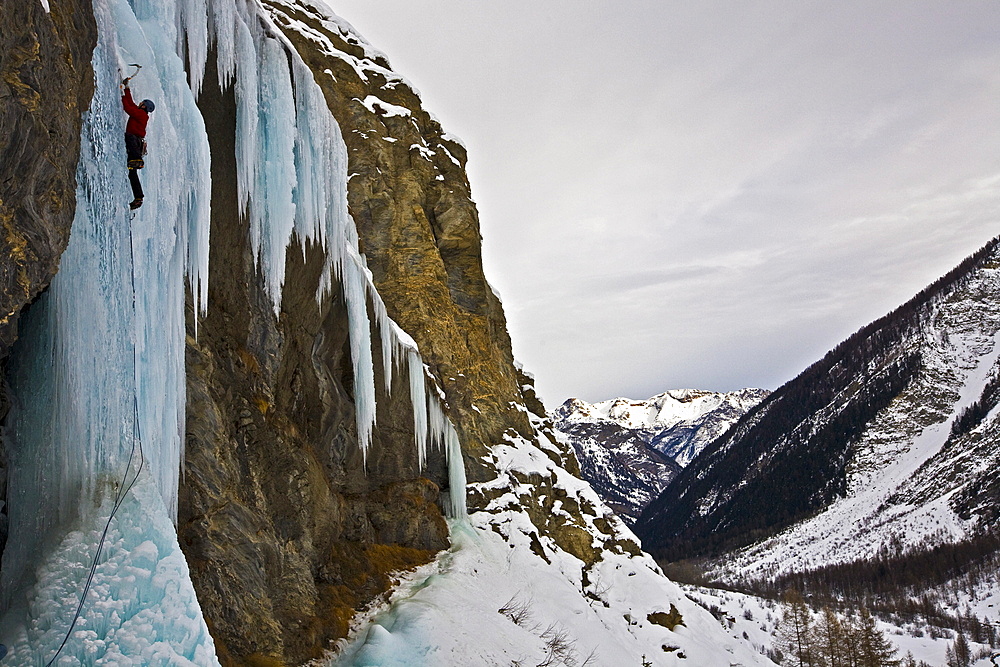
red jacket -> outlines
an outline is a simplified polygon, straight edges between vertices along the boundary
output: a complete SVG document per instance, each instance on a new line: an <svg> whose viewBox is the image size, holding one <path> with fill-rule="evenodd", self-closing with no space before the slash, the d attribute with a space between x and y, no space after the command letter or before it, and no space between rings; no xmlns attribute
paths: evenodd
<svg viewBox="0 0 1000 667"><path fill-rule="evenodd" d="M144 137L146 133L146 127L149 116L148 112L136 105L131 96L130 89L126 87L122 98L122 102L124 110L129 116L126 128L126 134L132 134L140 137Z"/></svg>

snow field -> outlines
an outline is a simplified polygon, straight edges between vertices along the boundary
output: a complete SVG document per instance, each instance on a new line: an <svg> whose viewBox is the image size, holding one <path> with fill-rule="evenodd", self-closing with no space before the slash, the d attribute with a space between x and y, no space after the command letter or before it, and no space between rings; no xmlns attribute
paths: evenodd
<svg viewBox="0 0 1000 667"><path fill-rule="evenodd" d="M603 504L590 487L558 466L543 450L554 448L543 435L535 442L512 435L491 450L499 478L470 487L490 498L487 509L470 514L468 521L450 521L453 547L427 566L414 572L384 605L364 616L356 632L326 664L342 667L545 664L641 667L644 659L655 665L767 665L772 663L741 640L729 639L709 613L686 598L679 587L665 578L649 555L608 546L613 542L638 544L638 540ZM591 567L559 546L554 539L538 530L525 504L542 501L546 492L565 499L552 504L551 515L583 529L602 556ZM679 612L684 622L671 630L650 621L649 614L670 612L672 607ZM570 511L571 506L588 508L593 514Z"/></svg>

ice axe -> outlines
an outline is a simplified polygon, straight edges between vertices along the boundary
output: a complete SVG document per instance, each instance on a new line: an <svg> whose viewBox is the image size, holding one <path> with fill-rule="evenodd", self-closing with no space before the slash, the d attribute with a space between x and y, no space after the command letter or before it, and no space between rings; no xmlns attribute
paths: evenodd
<svg viewBox="0 0 1000 667"><path fill-rule="evenodd" d="M122 84L125 88L129 85L129 81L135 76L136 76L141 69L142 65L136 63L132 63L127 66L131 67L135 67L136 71L127 77L122 80Z"/></svg>

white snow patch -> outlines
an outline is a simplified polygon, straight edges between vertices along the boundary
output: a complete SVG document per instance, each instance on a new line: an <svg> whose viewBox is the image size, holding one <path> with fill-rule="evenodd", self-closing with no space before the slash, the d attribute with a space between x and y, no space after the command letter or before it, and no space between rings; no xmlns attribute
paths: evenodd
<svg viewBox="0 0 1000 667"><path fill-rule="evenodd" d="M408 117L412 115L411 109L386 102L374 95L368 95L361 103L371 112L384 117Z"/></svg>

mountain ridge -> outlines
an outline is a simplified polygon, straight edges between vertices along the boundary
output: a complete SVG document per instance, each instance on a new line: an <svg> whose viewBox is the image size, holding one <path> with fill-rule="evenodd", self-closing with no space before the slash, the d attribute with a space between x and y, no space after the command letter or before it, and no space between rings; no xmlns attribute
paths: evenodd
<svg viewBox="0 0 1000 667"><path fill-rule="evenodd" d="M987 462L997 457L983 424L957 448L948 435L951 423L982 394L989 382L998 348L996 334L1000 329L1000 285L997 281L998 239L993 240L897 309L859 330L752 410L729 432L713 444L649 506L635 527L647 546L667 559L697 555L716 555L746 546L745 570L791 569L848 557L862 541L853 529L865 517L879 525L907 514L908 502L943 498L926 474L918 484L916 472L936 465L939 475L960 452L978 450ZM990 477L979 467L944 494L965 500L966 516L992 504L968 501L972 488L992 489ZM798 550L814 556L792 557L793 548L768 552L769 536L798 534ZM864 507L862 491L879 480L895 491L876 501L873 513ZM858 498L856 512L842 511L838 529L823 526L823 517L853 499ZM891 539L885 529L872 532L873 550ZM931 537L925 528L908 537L901 528L904 544ZM948 525L949 540L968 533L971 528ZM961 522L955 509L943 509L952 524ZM805 549L818 540L826 548Z"/></svg>
<svg viewBox="0 0 1000 667"><path fill-rule="evenodd" d="M580 462L582 474L627 523L633 523L644 507L708 444L727 430L748 410L768 394L766 390L746 389L729 392L717 392L689 389L677 389L664 392L645 400L617 398L591 404L576 398L568 399L551 414L557 432L572 445Z"/></svg>

